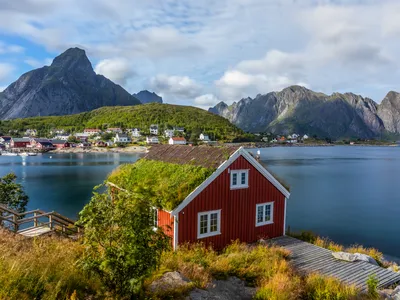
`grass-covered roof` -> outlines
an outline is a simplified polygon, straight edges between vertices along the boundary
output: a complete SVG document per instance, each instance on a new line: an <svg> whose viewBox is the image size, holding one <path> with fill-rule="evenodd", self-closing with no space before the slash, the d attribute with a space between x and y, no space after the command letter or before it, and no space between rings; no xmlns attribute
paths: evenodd
<svg viewBox="0 0 400 300"><path fill-rule="evenodd" d="M139 188L144 188L150 191L150 200L154 206L170 211L177 207L190 193L215 171L215 168L208 168L200 166L185 164L177 164L166 162L145 159L141 159L133 164L122 165L111 173L107 180L109 182L116 185L120 188L133 193Z"/></svg>

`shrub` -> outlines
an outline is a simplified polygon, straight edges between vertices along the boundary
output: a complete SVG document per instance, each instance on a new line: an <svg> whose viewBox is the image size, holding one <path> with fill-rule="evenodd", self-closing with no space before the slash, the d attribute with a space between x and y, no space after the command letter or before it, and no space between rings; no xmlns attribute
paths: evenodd
<svg viewBox="0 0 400 300"><path fill-rule="evenodd" d="M300 277L289 273L278 272L269 279L262 282L260 288L253 299L260 300L268 299L273 300L298 300L302 292L302 285Z"/></svg>
<svg viewBox="0 0 400 300"><path fill-rule="evenodd" d="M360 292L353 286L349 286L342 283L338 280L334 278L322 276L318 274L310 274L305 278L304 293L305 299L321 300L325 299L346 300L358 297Z"/></svg>
<svg viewBox="0 0 400 300"><path fill-rule="evenodd" d="M379 298L379 294L377 289L379 282L379 281L375 275L373 274L369 276L366 283L367 285L368 290L368 294L371 299L377 299Z"/></svg>

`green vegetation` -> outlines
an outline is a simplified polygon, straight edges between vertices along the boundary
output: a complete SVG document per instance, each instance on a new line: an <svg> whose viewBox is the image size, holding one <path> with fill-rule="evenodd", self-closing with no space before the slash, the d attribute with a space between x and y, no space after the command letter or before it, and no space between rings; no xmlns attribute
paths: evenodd
<svg viewBox="0 0 400 300"><path fill-rule="evenodd" d="M125 192L108 190L102 193L95 192L90 203L86 205L80 215L79 224L84 226L85 232L83 239L85 250L81 259L80 264L86 272L100 278L103 284L112 294L116 298L120 296L140 295L144 279L150 275L157 267L162 253L170 247L169 238L160 230L154 230L155 219L152 206L148 200L149 190L136 188L134 195Z"/></svg>
<svg viewBox="0 0 400 300"><path fill-rule="evenodd" d="M48 134L52 128L64 129L70 132L77 132L81 131L85 128L94 128L105 129L108 127L116 127L129 128L140 127L145 135L151 124L158 124L161 133L165 129L177 126L184 127L186 135L190 137L193 132L197 136L202 132L208 133L212 139L230 141L245 134L239 129L224 118L195 107L154 103L142 105L128 106L104 107L88 112L73 115L40 117L10 120L0 122L0 131L4 134L12 130L24 131L29 128L33 128L38 130L39 134L44 135Z"/></svg>
<svg viewBox="0 0 400 300"><path fill-rule="evenodd" d="M379 282L376 276L374 275L370 275L367 281L368 293L371 299L379 299L379 295L377 287L378 287Z"/></svg>
<svg viewBox="0 0 400 300"><path fill-rule="evenodd" d="M189 165L182 165L150 160L142 159L133 164L122 165L118 168L108 177L107 181L112 183L123 189L127 190L135 194L138 189L149 190L148 199L152 205L168 210L172 210L182 202L187 196L190 193L215 171L214 170L199 166Z"/></svg>
<svg viewBox="0 0 400 300"><path fill-rule="evenodd" d="M17 176L13 172L0 178L0 204L4 205L9 208L13 209L21 213L25 211L29 198L25 193L21 184L16 183ZM1 226L1 221L0 224Z"/></svg>

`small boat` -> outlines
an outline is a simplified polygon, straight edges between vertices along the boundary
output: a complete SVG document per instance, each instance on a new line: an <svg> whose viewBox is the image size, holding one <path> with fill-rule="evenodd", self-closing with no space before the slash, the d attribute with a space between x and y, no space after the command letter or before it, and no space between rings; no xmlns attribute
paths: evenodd
<svg viewBox="0 0 400 300"><path fill-rule="evenodd" d="M2 155L7 156L17 156L18 154L17 153L7 152L2 152Z"/></svg>
<svg viewBox="0 0 400 300"><path fill-rule="evenodd" d="M29 157L30 156L37 156L37 153L29 152L31 153L27 153Z"/></svg>
<svg viewBox="0 0 400 300"><path fill-rule="evenodd" d="M24 152L20 153L19 152L19 156L23 156L24 157L28 156L28 153Z"/></svg>

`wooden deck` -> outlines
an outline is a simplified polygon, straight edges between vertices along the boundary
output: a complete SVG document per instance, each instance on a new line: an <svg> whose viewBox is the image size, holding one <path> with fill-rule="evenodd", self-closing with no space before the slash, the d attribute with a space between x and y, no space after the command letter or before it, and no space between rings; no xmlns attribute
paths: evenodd
<svg viewBox="0 0 400 300"><path fill-rule="evenodd" d="M392 285L400 282L400 274L363 261L349 262L336 259L332 256L332 251L314 245L297 239L285 236L277 238L271 240L272 243L291 251L291 262L295 269L302 273L308 273L317 272L321 274L334 277L349 284L354 285L364 291L367 289L366 282L368 278L371 274L375 274L379 282L378 288L386 288Z"/></svg>

